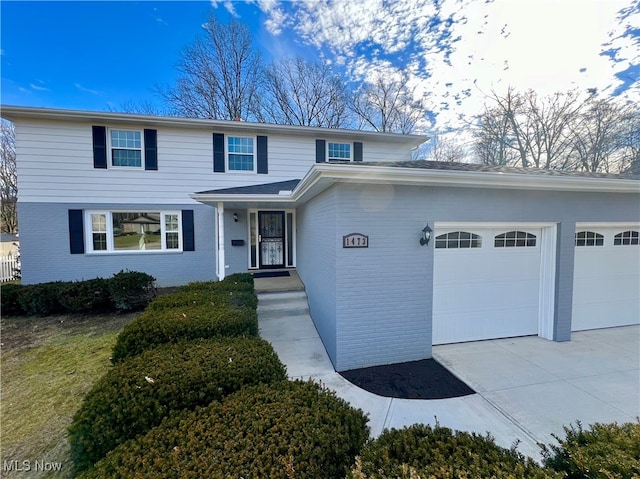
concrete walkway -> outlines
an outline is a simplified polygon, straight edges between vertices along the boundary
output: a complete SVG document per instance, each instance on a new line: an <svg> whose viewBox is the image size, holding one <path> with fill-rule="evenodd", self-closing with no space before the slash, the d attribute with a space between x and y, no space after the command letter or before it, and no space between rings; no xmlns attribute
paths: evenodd
<svg viewBox="0 0 640 479"><path fill-rule="evenodd" d="M438 424L454 429L491 434L499 445L509 447L519 440L518 451L535 459L540 460L538 442L553 443L552 432L564 436L562 426L580 420L585 426L597 422L629 422L640 416L640 326L635 326L574 333L571 342L557 343L534 337L515 338L440 346L434 347L434 358L476 390L478 394L457 398L438 400L412 400L385 398L367 392L351 384L335 372L310 317L304 291L285 292L259 293L258 313L261 336L270 342L287 368L290 378L314 379L336 392L338 396L368 414L372 436L377 436L386 428L399 428L416 423Z"/></svg>

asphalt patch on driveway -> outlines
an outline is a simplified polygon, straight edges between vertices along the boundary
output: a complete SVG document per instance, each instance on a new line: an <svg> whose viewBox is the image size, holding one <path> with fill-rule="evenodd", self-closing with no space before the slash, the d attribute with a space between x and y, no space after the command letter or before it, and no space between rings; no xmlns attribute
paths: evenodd
<svg viewBox="0 0 640 479"><path fill-rule="evenodd" d="M423 360L349 370L338 373L355 385L369 392L385 397L405 399L443 399L470 395L476 392L434 359Z"/></svg>

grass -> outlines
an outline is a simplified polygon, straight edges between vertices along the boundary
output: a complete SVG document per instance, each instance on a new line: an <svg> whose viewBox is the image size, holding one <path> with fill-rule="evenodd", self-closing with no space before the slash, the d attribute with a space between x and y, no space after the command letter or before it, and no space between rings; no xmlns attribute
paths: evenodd
<svg viewBox="0 0 640 479"><path fill-rule="evenodd" d="M1 324L2 337L0 412L1 435L0 442L2 477L26 477L25 472L5 471L7 463L24 467L26 460L31 467L28 477L71 478L72 474L66 431L83 398L95 381L110 368L110 355L118 333L122 327L135 317L137 313L128 315L60 316L43 318L37 317L17 317L3 318ZM58 472L35 471L36 461L63 464Z"/></svg>

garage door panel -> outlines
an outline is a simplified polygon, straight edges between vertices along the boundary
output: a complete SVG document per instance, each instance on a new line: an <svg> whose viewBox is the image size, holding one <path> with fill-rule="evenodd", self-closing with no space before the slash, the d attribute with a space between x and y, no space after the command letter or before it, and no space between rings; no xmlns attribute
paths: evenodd
<svg viewBox="0 0 640 479"><path fill-rule="evenodd" d="M638 226L603 228L594 225L586 227L582 226L579 230L596 231L604 236L604 246L576 246L574 261L574 276L572 330L576 331L635 324L640 324L640 247L636 245L614 245L614 236L624 230L637 230Z"/></svg>
<svg viewBox="0 0 640 479"><path fill-rule="evenodd" d="M540 276L540 252L539 241L535 247L494 247L494 236L512 230L525 231L540 237L540 229L504 228L497 229L485 228L467 228L463 226L459 229L482 236L481 248L436 248L434 254L433 342L437 344L536 334L538 330L538 319ZM436 230L436 236L443 232Z"/></svg>

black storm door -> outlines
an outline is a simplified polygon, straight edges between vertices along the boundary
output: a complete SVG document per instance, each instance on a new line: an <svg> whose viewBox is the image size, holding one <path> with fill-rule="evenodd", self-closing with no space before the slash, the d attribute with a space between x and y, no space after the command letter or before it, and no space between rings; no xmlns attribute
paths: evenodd
<svg viewBox="0 0 640 479"><path fill-rule="evenodd" d="M260 261L259 268L283 268L285 263L285 258L284 254L285 248L285 235L284 220L285 216L283 211L273 212L258 212L259 232L258 240L259 244Z"/></svg>

